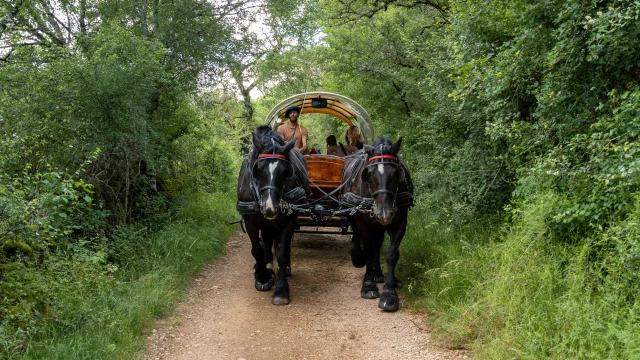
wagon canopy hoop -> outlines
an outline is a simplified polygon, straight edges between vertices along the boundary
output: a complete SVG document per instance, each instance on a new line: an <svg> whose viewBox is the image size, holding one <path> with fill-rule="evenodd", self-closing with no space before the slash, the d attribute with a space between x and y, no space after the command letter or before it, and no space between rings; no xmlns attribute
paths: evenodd
<svg viewBox="0 0 640 360"><path fill-rule="evenodd" d="M299 106L301 109L301 114L310 113L319 113L329 115L341 120L350 126L357 126L367 143L373 143L374 137L374 131L370 116L363 107L353 100L343 95L327 92L313 91L315 92L306 92L292 96L275 105L267 116L265 124L273 129L279 121L288 121L284 116L287 109L292 106Z"/></svg>

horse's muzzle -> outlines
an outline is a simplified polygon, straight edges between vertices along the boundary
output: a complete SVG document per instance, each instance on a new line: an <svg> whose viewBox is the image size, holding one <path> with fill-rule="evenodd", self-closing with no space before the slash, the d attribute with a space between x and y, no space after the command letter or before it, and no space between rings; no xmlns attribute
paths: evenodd
<svg viewBox="0 0 640 360"><path fill-rule="evenodd" d="M394 215L392 212L391 214L387 215L377 215L376 217L377 221L383 225L389 225L392 223Z"/></svg>
<svg viewBox="0 0 640 360"><path fill-rule="evenodd" d="M377 208L375 212L375 217L377 221L383 225L387 225L391 224L395 215L395 213L394 208L393 210L391 206L386 206L381 208Z"/></svg>
<svg viewBox="0 0 640 360"><path fill-rule="evenodd" d="M275 202L270 193L270 195L265 199L265 198L262 199L261 208L262 215L268 220L273 220L277 217L278 213L278 206L279 200Z"/></svg>
<svg viewBox="0 0 640 360"><path fill-rule="evenodd" d="M266 210L263 212L263 216L268 220L274 220L277 216L277 212L275 212Z"/></svg>
<svg viewBox="0 0 640 360"><path fill-rule="evenodd" d="M385 226L391 224L395 215L396 211L394 198L391 197L387 194L381 194L375 199L374 208L374 215L377 221L381 224Z"/></svg>

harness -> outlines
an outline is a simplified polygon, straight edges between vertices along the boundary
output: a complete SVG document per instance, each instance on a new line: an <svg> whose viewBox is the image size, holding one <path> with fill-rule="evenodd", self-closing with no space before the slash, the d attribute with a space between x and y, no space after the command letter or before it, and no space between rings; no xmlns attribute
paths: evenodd
<svg viewBox="0 0 640 360"><path fill-rule="evenodd" d="M343 173L343 179L346 175L347 179L344 184L347 184L347 188L350 189L356 175L362 173L363 168L384 164L388 164L398 167L402 172L398 186L395 191L387 189L379 189L372 192L370 187L370 183L367 182L367 186L371 195L367 197L348 191L343 194L341 198L341 205L346 208L339 210L339 213L347 213L352 216L357 212L368 213L372 218L375 214L375 197L381 194L388 194L394 198L393 205L394 209L407 207L409 208L414 205L412 190L406 178L405 164L399 157L390 155L379 155L369 158L367 165L364 161L366 156L364 152L359 152L358 157L352 163ZM402 192L398 192L398 188L403 181L407 182L408 191ZM361 181L359 194L363 194Z"/></svg>
<svg viewBox="0 0 640 360"><path fill-rule="evenodd" d="M268 159L275 159L284 163L287 167L295 168L287 159L285 155L275 154L275 141L271 139L273 146L273 152L270 154L259 154L257 158L251 166L249 173L250 178L249 182L254 200L248 202L238 201L236 205L237 211L242 215L258 214L262 212L261 203L261 193L265 190L272 190L277 193L281 200L279 206L281 210L291 204L297 204L306 200L306 192L303 188L300 179L296 176L295 171L292 171L297 186L285 193L286 181L281 189L270 183L259 188L257 182L253 174L256 166L262 161ZM249 154L245 155L245 162L248 164L252 156L253 149ZM290 206L287 210L289 216L292 212Z"/></svg>
<svg viewBox="0 0 640 360"><path fill-rule="evenodd" d="M396 156L386 155L380 155L378 156L374 156L369 159L369 164L365 166L368 167L386 164L392 165L402 170L403 174L400 178L404 179L404 171L400 165L399 166L398 160ZM387 189L380 189L373 192L370 197L374 198L380 194L387 194L391 195L394 199L394 203L395 205L395 200L398 188L401 181L399 181L395 192ZM377 160L382 160L374 163L372 162ZM384 161L386 160L393 160L391 161ZM369 189L370 191L370 184Z"/></svg>
<svg viewBox="0 0 640 360"><path fill-rule="evenodd" d="M268 189L276 191L281 199L278 205L282 213L291 215L294 211L303 214L313 214L314 205L324 199L329 198L340 204L340 209L331 212L333 216L346 214L353 217L357 212L368 213L372 218L375 214L375 197L381 194L387 194L393 197L393 203L394 209L401 208L411 208L414 204L413 190L406 176L407 172L406 165L400 157L389 155L377 155L366 160L366 154L363 150L353 155L354 159L347 168L344 168L342 173L343 183L336 189L328 193L323 192L324 196L310 203L306 203L306 193L294 170L294 176L297 186L288 192L284 192L284 186L280 189L270 184L259 188L253 175L255 167L259 162L265 159L274 159L285 162L287 166L295 166L287 160L286 156L278 154L260 154L251 166L249 174L251 187L254 201L246 202L238 201L236 207L241 215L261 214L261 192ZM350 189L357 175L366 167L376 166L381 164L387 164L398 167L401 171L400 181L395 191L388 189L379 189L372 192L369 183L366 183L369 188L370 197L366 197L347 190L337 200L333 195L341 191ZM407 183L408 191L397 192L401 182ZM247 167L252 154L246 154L245 159ZM361 181L359 194L363 194L362 183Z"/></svg>
<svg viewBox="0 0 640 360"><path fill-rule="evenodd" d="M262 160L269 159L275 159L284 162L287 166L291 167L291 165L284 155L277 154L273 153L274 154L260 154L257 159L254 163L251 170L251 184L254 191L254 198L259 201L261 199L261 195L262 191L267 190L272 190L276 192L280 198L282 195L282 191L284 190L284 186L280 189L272 185L270 181L269 185L258 188L256 187L258 186L254 177L253 178L253 173L255 168ZM274 179L269 179L271 181Z"/></svg>

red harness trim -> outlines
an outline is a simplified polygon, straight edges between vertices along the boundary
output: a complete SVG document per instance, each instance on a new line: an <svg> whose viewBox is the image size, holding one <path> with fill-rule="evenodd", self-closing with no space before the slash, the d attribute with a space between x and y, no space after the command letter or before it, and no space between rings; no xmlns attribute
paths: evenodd
<svg viewBox="0 0 640 360"><path fill-rule="evenodd" d="M381 159L388 159L397 160L397 158L396 156L386 155L381 155L377 156L374 156L369 159L369 163L370 162L374 160Z"/></svg>
<svg viewBox="0 0 640 360"><path fill-rule="evenodd" d="M286 159L286 157L285 155L275 154L261 154L257 157L260 158L271 158Z"/></svg>

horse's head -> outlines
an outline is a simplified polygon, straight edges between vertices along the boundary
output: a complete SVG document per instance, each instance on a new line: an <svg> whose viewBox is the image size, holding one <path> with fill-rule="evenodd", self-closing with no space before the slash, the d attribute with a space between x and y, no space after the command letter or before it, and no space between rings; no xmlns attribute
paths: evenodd
<svg viewBox="0 0 640 360"><path fill-rule="evenodd" d="M288 155L295 144L296 138L285 144L277 132L272 131L267 127L260 127L253 134L253 141L255 157L252 169L252 175L259 198L258 200L260 205L262 215L267 219L271 220L275 219L278 213L278 207L284 191L286 180L293 176L293 170L291 165L288 160Z"/></svg>
<svg viewBox="0 0 640 360"><path fill-rule="evenodd" d="M387 138L381 138L376 141L373 146L365 145L365 150L367 154L367 163L362 173L362 181L368 185L372 196L374 200L374 214L378 222L384 225L390 224L397 210L396 201L396 197L399 186L404 177L404 171L397 156L401 146L402 136L398 141L392 144Z"/></svg>

